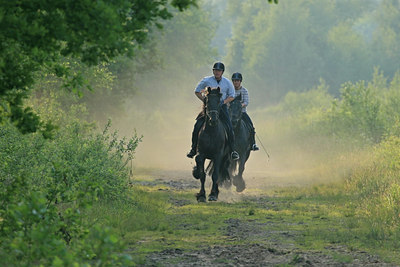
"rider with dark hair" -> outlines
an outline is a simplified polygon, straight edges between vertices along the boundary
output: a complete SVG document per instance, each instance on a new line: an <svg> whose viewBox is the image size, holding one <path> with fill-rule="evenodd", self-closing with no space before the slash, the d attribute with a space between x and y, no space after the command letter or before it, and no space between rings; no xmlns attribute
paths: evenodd
<svg viewBox="0 0 400 267"><path fill-rule="evenodd" d="M205 77L200 81L195 89L195 95L204 103L204 97L202 93L205 88L208 87L214 88L219 87L222 94L221 101L222 106L221 109L221 118L227 127L228 142L231 150L231 157L234 161L239 159L239 154L233 149L234 145L234 136L233 129L229 114L227 108L227 104L233 100L235 95L235 91L232 82L228 79L222 76L225 69L224 64L220 62L216 62L213 66L213 76L209 76ZM192 146L190 151L187 155L187 157L192 158L197 154L197 144L199 132L205 120L203 113L200 113L196 120L192 135Z"/></svg>
<svg viewBox="0 0 400 267"><path fill-rule="evenodd" d="M255 138L255 129L251 120L248 114L247 113L247 107L249 103L249 97L248 90L245 88L241 86L241 85L243 78L241 73L235 72L232 76L232 80L235 90L235 97L240 95L241 93L242 113L242 118L247 125L248 125L251 130L251 137L252 143L251 150L255 151L259 150L258 146L256 145Z"/></svg>

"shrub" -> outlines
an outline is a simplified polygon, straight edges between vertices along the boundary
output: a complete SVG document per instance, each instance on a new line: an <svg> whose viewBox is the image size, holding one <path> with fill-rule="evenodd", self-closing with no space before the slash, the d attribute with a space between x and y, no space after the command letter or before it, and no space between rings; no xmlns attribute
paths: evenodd
<svg viewBox="0 0 400 267"><path fill-rule="evenodd" d="M76 263L88 263L101 266L127 264L128 258L121 253L123 247L121 243L107 228L86 224L81 214L100 198L106 200L126 199L129 174L125 166L127 161L131 159L140 139L135 135L129 140L118 140L116 133L109 133L109 124L103 133L97 133L87 124L75 122L62 128L52 140L46 140L39 134L22 135L11 125L0 125L0 181L2 185L0 189L0 256L4 265L72 265Z"/></svg>

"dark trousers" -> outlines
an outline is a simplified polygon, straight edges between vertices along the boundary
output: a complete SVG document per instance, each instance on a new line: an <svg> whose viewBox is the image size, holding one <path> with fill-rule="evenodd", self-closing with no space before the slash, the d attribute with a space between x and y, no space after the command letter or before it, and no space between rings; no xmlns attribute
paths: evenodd
<svg viewBox="0 0 400 267"><path fill-rule="evenodd" d="M223 104L220 110L220 117L226 128L228 137L228 141L231 151L233 151L234 141L234 137L233 128L228 111L226 104ZM198 135L201 128L205 121L205 117L203 112L202 112L197 116L192 135L192 149L195 150L197 149Z"/></svg>
<svg viewBox="0 0 400 267"><path fill-rule="evenodd" d="M255 140L255 129L251 119L250 119L249 115L245 112L243 112L242 115L242 120L249 126L251 134L252 145L256 143Z"/></svg>
<svg viewBox="0 0 400 267"><path fill-rule="evenodd" d="M250 126L251 126L250 129L254 129L254 127L252 121L249 116L246 112L243 112L242 114L242 118L245 123Z"/></svg>

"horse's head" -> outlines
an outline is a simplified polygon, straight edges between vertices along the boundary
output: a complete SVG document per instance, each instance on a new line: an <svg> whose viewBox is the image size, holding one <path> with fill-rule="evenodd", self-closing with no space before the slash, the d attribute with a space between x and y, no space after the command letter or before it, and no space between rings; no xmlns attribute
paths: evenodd
<svg viewBox="0 0 400 267"><path fill-rule="evenodd" d="M241 97L241 93L239 96L235 97L235 99L234 100L230 102L229 110L231 118L232 125L234 128L240 123L242 116L242 108Z"/></svg>
<svg viewBox="0 0 400 267"><path fill-rule="evenodd" d="M208 122L210 126L214 126L218 123L219 117L220 102L222 94L221 95L220 89L219 87L215 89L211 89L211 87L208 87L206 91L205 104L205 113L208 118Z"/></svg>

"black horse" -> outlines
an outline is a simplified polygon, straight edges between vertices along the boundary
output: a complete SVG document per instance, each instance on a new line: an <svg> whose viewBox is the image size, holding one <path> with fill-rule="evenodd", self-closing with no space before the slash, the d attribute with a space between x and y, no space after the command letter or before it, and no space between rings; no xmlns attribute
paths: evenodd
<svg viewBox="0 0 400 267"><path fill-rule="evenodd" d="M218 184L223 182L224 179L229 179L228 167L229 165L229 149L227 136L225 128L219 117L221 110L220 100L221 98L220 88L214 89L208 87L206 92L204 109L205 117L205 121L199 133L198 144L198 154L195 159L196 165L193 170L193 176L201 181L201 187L200 191L196 196L199 202L206 202L206 195L204 185L206 177L206 173L204 167L205 159L210 159L210 164L207 168L212 176L212 189L208 199L210 201L217 201L219 192Z"/></svg>
<svg viewBox="0 0 400 267"><path fill-rule="evenodd" d="M240 159L237 161L231 161L229 168L229 172L233 183L236 187L236 192L242 192L245 188L245 182L243 178L243 173L245 168L245 164L249 157L251 149L251 134L250 129L245 123L242 119L242 112L241 95L238 95L230 104L229 110L234 131L235 139L235 150L239 153ZM239 172L235 175L237 167Z"/></svg>

